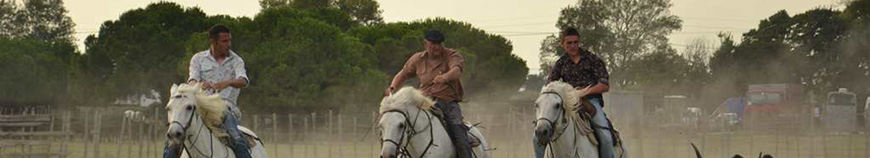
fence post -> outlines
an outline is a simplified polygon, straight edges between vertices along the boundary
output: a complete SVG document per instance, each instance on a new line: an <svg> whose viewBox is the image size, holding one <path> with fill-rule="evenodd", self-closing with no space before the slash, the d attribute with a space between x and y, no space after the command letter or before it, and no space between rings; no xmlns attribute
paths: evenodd
<svg viewBox="0 0 870 158"><path fill-rule="evenodd" d="M89 157L88 153L90 145L90 135L91 129L90 124L91 120L89 116L90 111L89 109L85 109L80 112L84 113L85 114L81 115L85 125L84 131L82 139L84 143L83 157Z"/></svg>
<svg viewBox="0 0 870 158"><path fill-rule="evenodd" d="M337 122L338 122L337 126L338 130L338 134L339 142L344 142L343 136L342 123L342 116L340 112L337 116ZM338 150L338 157L342 157L343 152L342 151L340 146ZM342 145L346 143L344 143L339 143L339 145Z"/></svg>
<svg viewBox="0 0 870 158"><path fill-rule="evenodd" d="M303 122L304 130L300 133L304 136L301 138L304 138L306 142L307 143L303 144L303 157L307 157L309 156L308 151L308 138L310 137L304 137L308 135L308 134L306 133L310 131L309 122L309 117L305 117L305 115L303 115Z"/></svg>
<svg viewBox="0 0 870 158"><path fill-rule="evenodd" d="M273 126L272 137L271 141L276 144L271 146L275 147L274 148L274 152L273 157L280 157L278 153L277 142L278 138L277 134L278 130L278 125L277 127L278 122L277 115L278 114L274 113L272 115L272 122Z"/></svg>
<svg viewBox="0 0 870 158"><path fill-rule="evenodd" d="M328 116L327 120L328 122L327 124L328 128L327 135L329 135L327 141L328 152L327 156L328 158L332 158L332 156L333 150L332 152L333 147L332 143L333 139L330 136L334 134L334 130L333 123L334 125L333 111L331 110L328 111Z"/></svg>
<svg viewBox="0 0 870 158"><path fill-rule="evenodd" d="M125 129L128 120L125 114L123 118L122 116L121 131L121 132L116 142L117 142L117 147L116 156L121 157L122 144L126 131L126 127Z"/></svg>
<svg viewBox="0 0 870 158"><path fill-rule="evenodd" d="M288 143L290 150L289 156L287 157L294 157L294 147L293 136L294 138L293 131L294 133L293 126L293 114L288 114L288 129L287 133L288 139Z"/></svg>
<svg viewBox="0 0 870 158"><path fill-rule="evenodd" d="M71 111L66 111L64 114L64 122L62 128L62 129L64 132L64 140L61 147L62 152L60 153L64 154L67 154L68 152L68 148L67 144L68 144L71 132L70 133L71 115Z"/></svg>
<svg viewBox="0 0 870 158"><path fill-rule="evenodd" d="M352 130L351 137L351 138L355 138L357 131L356 125L358 125L358 119L355 115L353 118ZM357 142L352 140L351 142L353 145L353 157L354 157L358 156L357 149Z"/></svg>
<svg viewBox="0 0 870 158"><path fill-rule="evenodd" d="M312 140L320 140L318 139L317 138L317 125L316 127L317 121L316 112L311 114L311 126L312 132L310 133L312 138L315 138ZM318 153L316 141L308 141L311 142L313 148L313 152L312 153L313 157L317 157L317 153Z"/></svg>
<svg viewBox="0 0 870 158"><path fill-rule="evenodd" d="M102 111L98 110L94 112L96 112L95 118L96 126L95 130L94 149L94 154L96 158L100 158L100 151L101 135L102 115Z"/></svg>

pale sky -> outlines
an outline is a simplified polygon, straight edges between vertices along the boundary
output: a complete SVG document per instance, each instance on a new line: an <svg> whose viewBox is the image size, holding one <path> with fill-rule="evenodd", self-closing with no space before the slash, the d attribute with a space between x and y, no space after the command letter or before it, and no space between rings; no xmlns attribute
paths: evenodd
<svg viewBox="0 0 870 158"><path fill-rule="evenodd" d="M434 17L442 17L467 22L487 32L505 36L514 46L513 53L524 59L532 74L539 72L539 61L538 56L541 41L549 34L558 32L555 26L560 10L565 7L576 4L578 0L440 0L434 1L412 0L379 0L385 22L410 21ZM842 8L841 0L672 0L671 13L680 17L683 21L683 29L670 35L670 42L675 49L680 50L694 39L703 39L711 44L718 44L717 33L721 31L731 32L739 40L741 34L757 26L760 20L784 9L792 16L814 8ZM69 0L65 4L73 21L77 24L75 37L79 40L80 49L83 49L83 40L87 35L95 33L104 21L115 20L125 11L143 7L157 0ZM185 7L198 6L208 15L225 14L235 17L242 16L253 17L260 9L258 0L169 0Z"/></svg>

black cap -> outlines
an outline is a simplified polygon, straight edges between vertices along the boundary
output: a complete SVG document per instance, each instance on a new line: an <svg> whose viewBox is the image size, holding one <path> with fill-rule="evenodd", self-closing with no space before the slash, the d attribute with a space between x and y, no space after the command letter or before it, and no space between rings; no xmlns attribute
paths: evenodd
<svg viewBox="0 0 870 158"><path fill-rule="evenodd" d="M444 35L439 31L437 30L427 30L424 34L424 38L428 41L435 43L440 43L444 41L445 39Z"/></svg>

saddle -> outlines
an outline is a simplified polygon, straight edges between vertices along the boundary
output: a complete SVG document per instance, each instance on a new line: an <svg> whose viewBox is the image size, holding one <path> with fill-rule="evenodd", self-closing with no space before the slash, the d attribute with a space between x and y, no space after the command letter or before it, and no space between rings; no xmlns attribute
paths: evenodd
<svg viewBox="0 0 870 158"><path fill-rule="evenodd" d="M593 145L600 145L597 139L597 135L593 132L593 128L602 128L610 131L613 138L613 145L618 146L623 143L620 135L618 131L614 128L611 121L607 118L610 128L608 128L596 125L592 122L592 117L598 112L594 106L589 101L585 99L581 99L580 105L574 107L574 111L576 111L579 116L578 119L580 120L575 120L576 126L580 128L581 133L585 133L587 137Z"/></svg>
<svg viewBox="0 0 870 158"><path fill-rule="evenodd" d="M249 148L250 149L259 144L256 143L258 142L262 142L262 140L252 131L242 126L237 126L239 130L242 134L244 138L245 138ZM219 141L225 144L231 144L230 141L229 135L225 134L221 135L216 135ZM222 130L226 130L224 129L219 129Z"/></svg>

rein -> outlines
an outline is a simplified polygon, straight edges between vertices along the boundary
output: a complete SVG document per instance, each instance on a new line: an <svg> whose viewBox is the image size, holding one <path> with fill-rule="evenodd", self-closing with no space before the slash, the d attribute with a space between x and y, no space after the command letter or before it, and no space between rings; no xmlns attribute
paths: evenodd
<svg viewBox="0 0 870 158"><path fill-rule="evenodd" d="M552 136L549 141L546 142L545 146L549 146L551 148L550 152L551 158L554 154L552 148L552 143L557 141L561 136L565 134L565 132L568 128L566 113L567 113L567 109L564 108L564 106L558 106L561 111L555 120L550 120L545 117L538 118L536 121L545 121L550 124L551 129L553 129ZM559 93L551 91L547 91L540 94L553 94L557 96L564 104L564 99ZM557 121L561 121L567 124L563 125L559 131L557 128ZM578 136L575 135L573 142L574 146L576 147ZM574 152L574 157L578 157L580 155L576 149ZM578 130L577 128L575 125L575 131Z"/></svg>
<svg viewBox="0 0 870 158"><path fill-rule="evenodd" d="M214 156L214 143L213 141L214 137L209 137L209 151L208 155L202 150L196 147L195 142L202 136L203 128L205 124L202 119L198 119L201 123L197 131L196 137L192 140L187 138L187 132L190 125L194 118L197 109L195 105L192 110L186 126L177 121L173 120L169 125L173 124L177 124L181 126L183 130L182 137L185 140L181 144L182 148L188 151L187 153L188 157L193 157L190 155L191 151L196 151L200 155L211 158ZM209 133L213 133L210 129L206 128ZM192 144L188 147L187 143ZM225 157L229 157L228 153Z"/></svg>
<svg viewBox="0 0 870 158"><path fill-rule="evenodd" d="M396 110L388 110L380 114L382 115L393 112L401 114L405 120L404 122L408 124L407 128L403 129L402 134L399 139L399 142L391 139L383 139L382 142L388 142L396 146L396 154L408 157L412 157L408 151L408 147L411 143L407 143L403 146L399 146L404 140L407 136L409 142L411 138L427 129L429 130L429 135L430 137L429 142L419 157L424 157L428 151L434 144L434 134L431 121L432 118L430 114L425 112L421 109L418 109L416 116L412 122L408 116L404 111ZM428 119L426 119L430 121L428 125L419 131L417 131L415 126L420 117L420 113L425 113Z"/></svg>

